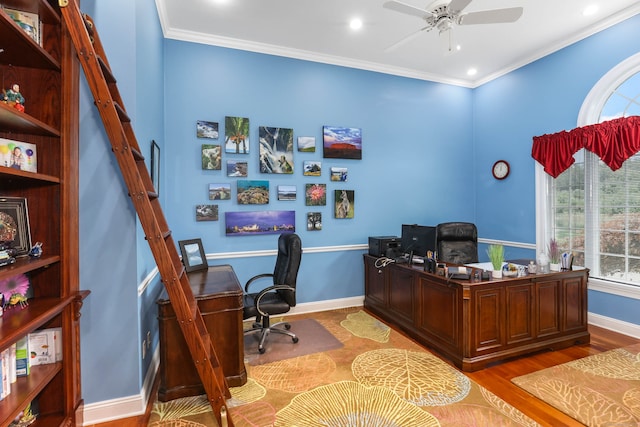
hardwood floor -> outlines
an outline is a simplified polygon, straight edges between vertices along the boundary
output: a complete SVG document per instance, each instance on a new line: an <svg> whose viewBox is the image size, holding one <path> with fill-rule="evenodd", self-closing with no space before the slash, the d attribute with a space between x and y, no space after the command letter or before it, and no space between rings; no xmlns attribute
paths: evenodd
<svg viewBox="0 0 640 427"><path fill-rule="evenodd" d="M559 427L563 426L574 427L583 425L525 392L510 382L512 378L553 366L613 349L627 346L638 342L638 339L590 325L591 340L590 344L573 346L562 350L541 352L528 356L497 364L476 372L465 374L470 378L518 409L545 427ZM130 427L145 426L149 415L136 418L123 419L107 423L93 425L88 427Z"/></svg>
<svg viewBox="0 0 640 427"><path fill-rule="evenodd" d="M525 392L510 382L512 378L534 372L539 370L613 349L627 346L638 342L638 339L617 333L596 326L588 325L591 336L590 344L584 345L579 345L556 351L547 351L501 363L473 373L467 373L467 376L520 410L543 426L557 427L564 426L584 426L582 424Z"/></svg>

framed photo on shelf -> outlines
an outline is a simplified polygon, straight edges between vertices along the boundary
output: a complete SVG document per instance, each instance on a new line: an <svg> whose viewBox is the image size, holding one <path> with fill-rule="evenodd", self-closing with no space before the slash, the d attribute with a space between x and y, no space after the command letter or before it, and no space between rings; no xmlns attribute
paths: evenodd
<svg viewBox="0 0 640 427"><path fill-rule="evenodd" d="M28 214L27 202L27 198L11 197L0 197L0 244L16 249L16 256L20 256L27 255L31 248L31 239Z"/></svg>
<svg viewBox="0 0 640 427"><path fill-rule="evenodd" d="M0 139L0 165L3 166L25 171L33 172L37 172L37 149L35 144L1 138Z"/></svg>
<svg viewBox="0 0 640 427"><path fill-rule="evenodd" d="M182 256L183 263L187 272L209 269L201 239L195 239L183 240L178 242Z"/></svg>
<svg viewBox="0 0 640 427"><path fill-rule="evenodd" d="M160 180L159 176L160 168L160 149L155 140L152 140L151 145L151 169L150 173L152 182L156 193L159 194L159 186Z"/></svg>

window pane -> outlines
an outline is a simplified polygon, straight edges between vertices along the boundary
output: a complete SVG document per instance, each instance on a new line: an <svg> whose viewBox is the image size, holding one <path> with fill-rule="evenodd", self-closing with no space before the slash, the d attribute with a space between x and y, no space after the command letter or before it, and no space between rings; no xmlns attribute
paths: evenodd
<svg viewBox="0 0 640 427"><path fill-rule="evenodd" d="M630 256L640 256L640 232L635 231L629 233L629 237L628 252ZM635 228L636 231L639 228Z"/></svg>
<svg viewBox="0 0 640 427"><path fill-rule="evenodd" d="M625 263L624 258L620 257L610 256L601 256L600 261L600 276L620 280L625 280Z"/></svg>

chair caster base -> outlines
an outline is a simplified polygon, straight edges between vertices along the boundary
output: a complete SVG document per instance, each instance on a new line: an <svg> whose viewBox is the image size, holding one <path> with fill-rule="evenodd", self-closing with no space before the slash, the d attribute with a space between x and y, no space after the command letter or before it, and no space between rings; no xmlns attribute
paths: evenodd
<svg viewBox="0 0 640 427"><path fill-rule="evenodd" d="M299 341L298 337L293 337L292 339L293 343L297 343Z"/></svg>

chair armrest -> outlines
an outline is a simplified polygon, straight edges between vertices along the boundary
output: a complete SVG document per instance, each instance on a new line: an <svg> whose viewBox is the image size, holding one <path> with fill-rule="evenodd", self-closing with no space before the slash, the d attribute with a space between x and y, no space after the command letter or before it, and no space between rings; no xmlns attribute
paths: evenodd
<svg viewBox="0 0 640 427"><path fill-rule="evenodd" d="M246 282L244 290L247 292L251 284L255 281L259 279L271 277L275 277L273 273L263 273L265 274L260 274L255 276L251 278Z"/></svg>
<svg viewBox="0 0 640 427"><path fill-rule="evenodd" d="M254 301L256 309L262 316L268 316L268 313L263 312L260 308L260 303L263 297L267 294L274 291L281 290L287 290L295 292L295 288L293 288L287 285L274 285L264 289L256 296Z"/></svg>

